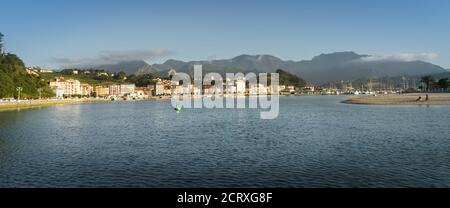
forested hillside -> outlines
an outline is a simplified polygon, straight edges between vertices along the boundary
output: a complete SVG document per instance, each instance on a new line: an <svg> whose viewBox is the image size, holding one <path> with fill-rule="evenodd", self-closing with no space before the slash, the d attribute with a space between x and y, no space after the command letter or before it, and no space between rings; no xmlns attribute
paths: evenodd
<svg viewBox="0 0 450 208"><path fill-rule="evenodd" d="M14 54L0 54L0 98L17 98L18 94L17 88L20 87L22 88L21 95L21 99L30 99L39 98L39 88L41 91L41 97L49 97L53 96L53 92L49 88L47 84L37 76L28 74L26 70L23 61L19 57Z"/></svg>

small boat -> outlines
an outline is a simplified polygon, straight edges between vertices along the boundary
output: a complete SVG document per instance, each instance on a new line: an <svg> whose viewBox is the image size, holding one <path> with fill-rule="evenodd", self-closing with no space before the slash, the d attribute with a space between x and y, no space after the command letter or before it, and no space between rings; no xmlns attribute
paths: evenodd
<svg viewBox="0 0 450 208"><path fill-rule="evenodd" d="M178 106L173 109L178 113L180 113L182 109L182 108Z"/></svg>

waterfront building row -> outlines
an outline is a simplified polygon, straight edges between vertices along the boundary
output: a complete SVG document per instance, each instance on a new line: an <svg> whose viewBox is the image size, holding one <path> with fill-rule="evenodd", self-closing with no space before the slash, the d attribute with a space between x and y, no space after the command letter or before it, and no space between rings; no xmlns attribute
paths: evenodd
<svg viewBox="0 0 450 208"><path fill-rule="evenodd" d="M58 77L49 81L49 86L55 93L57 97L90 97L113 98L145 99L154 96L169 96L174 94L183 95L223 94L246 95L271 94L274 92L278 92L281 94L294 94L300 91L304 93L314 93L314 87L310 86L299 89L294 86L279 85L277 90L272 86L267 86L260 84L252 85L242 80L235 81L234 83L229 83L223 82L221 87L217 87L214 85L209 85L195 86L194 84L186 85L166 79L157 78L152 82L156 84L145 87L136 87L135 84L123 84L101 85L93 86L74 79L66 79L63 77Z"/></svg>

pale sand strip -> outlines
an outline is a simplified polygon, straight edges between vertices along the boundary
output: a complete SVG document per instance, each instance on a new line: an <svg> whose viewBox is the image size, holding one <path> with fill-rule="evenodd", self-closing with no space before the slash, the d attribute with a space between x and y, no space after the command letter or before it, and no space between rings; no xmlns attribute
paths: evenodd
<svg viewBox="0 0 450 208"><path fill-rule="evenodd" d="M84 103L105 102L111 102L111 99L104 99L88 98L85 98L81 99L74 99L52 100L24 100L20 102L0 102L0 112L3 111L7 111L24 109L33 108L45 107L55 105L77 104ZM154 96L143 100L166 100L171 98L171 96Z"/></svg>
<svg viewBox="0 0 450 208"><path fill-rule="evenodd" d="M415 94L388 95L368 96L370 95L358 96L352 96L347 100L342 103L355 104L378 105L450 105L450 93L429 93L429 99L430 100L426 101L426 93L413 93ZM422 101L417 101L420 95L422 97Z"/></svg>
<svg viewBox="0 0 450 208"><path fill-rule="evenodd" d="M23 109L41 107L45 107L53 105L72 104L86 103L93 102L102 102L111 101L108 99L66 99L62 100L23 100L19 102L0 102L0 111L6 111Z"/></svg>

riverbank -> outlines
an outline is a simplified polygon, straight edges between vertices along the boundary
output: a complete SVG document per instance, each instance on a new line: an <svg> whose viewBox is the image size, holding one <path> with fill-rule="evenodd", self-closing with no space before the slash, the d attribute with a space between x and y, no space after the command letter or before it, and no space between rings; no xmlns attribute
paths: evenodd
<svg viewBox="0 0 450 208"><path fill-rule="evenodd" d="M389 95L367 96L353 96L343 102L343 103L352 104L378 105L450 105L450 93L432 93L428 94L429 96L429 101L426 100L426 93L412 93L410 94L400 94L402 95L397 94ZM422 97L422 100L418 100L419 97Z"/></svg>

